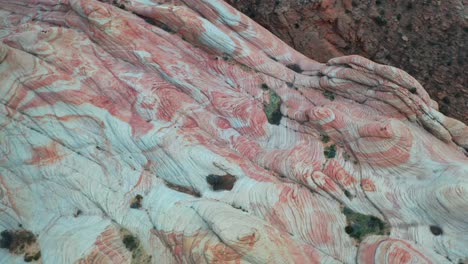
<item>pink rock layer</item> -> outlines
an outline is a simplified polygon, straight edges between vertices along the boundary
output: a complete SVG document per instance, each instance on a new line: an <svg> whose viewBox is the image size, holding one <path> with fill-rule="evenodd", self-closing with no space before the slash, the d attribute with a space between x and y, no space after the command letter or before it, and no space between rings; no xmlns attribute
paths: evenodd
<svg viewBox="0 0 468 264"><path fill-rule="evenodd" d="M26 229L35 234L43 263L428 263L463 262L468 256L468 158L468 127L461 122L441 114L422 86L404 71L356 56L334 58L323 64L303 56L241 13L220 0L153 1L149 0L105 1L86 0L0 0L0 227L4 230ZM373 216L388 225L388 232L356 239L347 234L349 220L343 212L344 207L357 213ZM0 248L0 263L21 261L21 256ZM277 103L274 122L270 110Z"/></svg>

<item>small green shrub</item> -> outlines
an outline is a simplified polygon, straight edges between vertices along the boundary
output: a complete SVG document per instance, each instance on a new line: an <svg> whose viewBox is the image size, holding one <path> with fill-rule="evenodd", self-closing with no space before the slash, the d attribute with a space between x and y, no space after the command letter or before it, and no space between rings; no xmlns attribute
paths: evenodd
<svg viewBox="0 0 468 264"><path fill-rule="evenodd" d="M336 155L336 145L335 144L325 147L324 152L325 157L330 158L334 158Z"/></svg>
<svg viewBox="0 0 468 264"><path fill-rule="evenodd" d="M223 54L222 57L224 61L229 61L231 58L232 57L227 54Z"/></svg>
<svg viewBox="0 0 468 264"><path fill-rule="evenodd" d="M349 199L352 199L353 198L351 193L347 190L344 191L345 196Z"/></svg>
<svg viewBox="0 0 468 264"><path fill-rule="evenodd" d="M330 141L330 137L326 134L322 134L321 137L321 141L325 143L328 143Z"/></svg>
<svg viewBox="0 0 468 264"><path fill-rule="evenodd" d="M265 104L264 105L264 111L270 124L279 125L281 120L282 116L280 109L281 103L281 98L272 90L270 90L270 98L269 103Z"/></svg>
<svg viewBox="0 0 468 264"><path fill-rule="evenodd" d="M345 207L342 212L346 217L348 225L345 228L345 232L353 238L358 239L356 240L361 241L368 235L374 234L377 235L388 235L390 230L388 226L382 221L378 218L374 216L362 214L354 211L347 207Z"/></svg>
<svg viewBox="0 0 468 264"><path fill-rule="evenodd" d="M130 251L132 251L136 249L139 245L139 243L138 238L132 235L125 235L123 238L122 242L123 242L126 248Z"/></svg>
<svg viewBox="0 0 468 264"><path fill-rule="evenodd" d="M138 209L142 207L142 201L143 197L139 194L135 196L132 200L130 206L130 208L134 209Z"/></svg>
<svg viewBox="0 0 468 264"><path fill-rule="evenodd" d="M323 93L322 94L327 98L332 101L335 99L335 94L333 92L329 91L323 91Z"/></svg>

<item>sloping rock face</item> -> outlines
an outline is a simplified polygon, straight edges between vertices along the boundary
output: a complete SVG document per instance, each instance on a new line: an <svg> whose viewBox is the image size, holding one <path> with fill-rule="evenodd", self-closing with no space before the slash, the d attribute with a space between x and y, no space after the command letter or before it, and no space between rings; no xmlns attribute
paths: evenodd
<svg viewBox="0 0 468 264"><path fill-rule="evenodd" d="M422 86L406 72L356 56L334 58L323 64L303 56L247 17L220 0L193 0L162 2L143 0L101 2L94 0L0 0L0 130L0 263L31 261L46 263L459 263L468 258L468 158L468 129L463 123L441 114Z"/></svg>
<svg viewBox="0 0 468 264"><path fill-rule="evenodd" d="M309 57L322 62L344 54L359 54L380 63L391 65L405 70L417 79L440 106L440 112L456 118L464 122L468 122L468 74L468 50L466 46L468 42L468 19L467 2L459 0L434 0L414 1L374 0L370 1L348 0L290 0L286 1L272 0L227 0L234 6L271 31L297 50Z"/></svg>

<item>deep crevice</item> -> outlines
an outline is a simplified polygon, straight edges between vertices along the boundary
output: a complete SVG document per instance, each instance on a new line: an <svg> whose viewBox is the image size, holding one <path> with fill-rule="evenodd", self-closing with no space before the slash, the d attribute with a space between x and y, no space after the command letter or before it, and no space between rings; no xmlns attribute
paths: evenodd
<svg viewBox="0 0 468 264"><path fill-rule="evenodd" d="M165 184L167 187L178 192L180 192L188 194L192 196L199 197L201 197L201 195L197 190L182 186L174 184L171 183L166 181Z"/></svg>

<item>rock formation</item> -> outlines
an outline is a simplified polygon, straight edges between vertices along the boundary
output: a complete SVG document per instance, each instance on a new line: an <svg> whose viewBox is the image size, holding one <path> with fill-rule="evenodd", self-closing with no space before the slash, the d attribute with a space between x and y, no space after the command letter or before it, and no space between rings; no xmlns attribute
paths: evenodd
<svg viewBox="0 0 468 264"><path fill-rule="evenodd" d="M362 1L356 0L290 0L286 1L274 0L228 0L228 2L272 32L294 48L307 56L324 63L332 58L346 54L358 54L380 63L391 65L403 69L416 78L439 104L441 112L468 123L468 86L468 50L466 46L468 42L468 24L467 1L457 0L409 0L405 1L383 0Z"/></svg>
<svg viewBox="0 0 468 264"><path fill-rule="evenodd" d="M336 57L323 64L302 55L241 13L220 0L198 0L170 1L134 0L101 2L96 0L0 0L0 248L0 263L31 261L46 263L462 263L468 256L468 158L468 129L465 124L440 113L437 105L416 80L404 71L357 56Z"/></svg>

